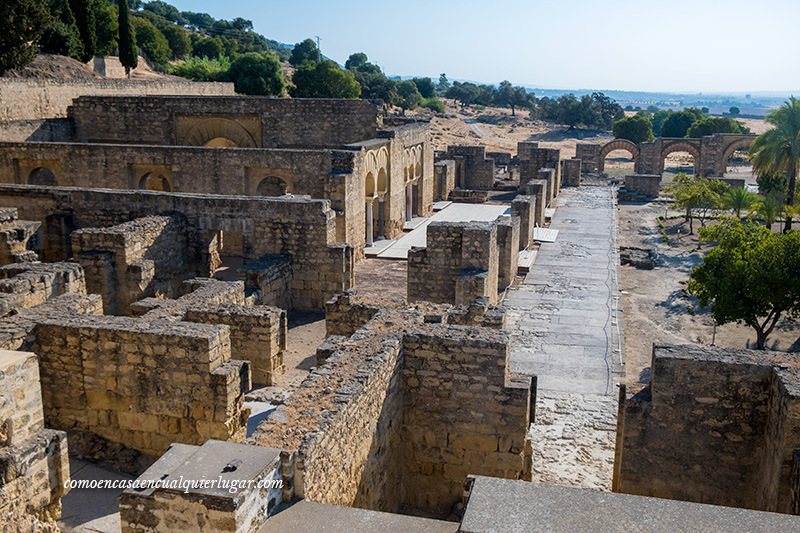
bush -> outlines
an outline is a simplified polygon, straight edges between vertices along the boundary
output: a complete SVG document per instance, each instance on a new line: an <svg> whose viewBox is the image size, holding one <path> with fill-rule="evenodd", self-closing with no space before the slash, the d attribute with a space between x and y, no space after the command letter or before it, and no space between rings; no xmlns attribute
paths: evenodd
<svg viewBox="0 0 800 533"><path fill-rule="evenodd" d="M199 57L193 56L186 60L184 63L168 67L167 72L169 74L179 76L196 81L218 81L227 72L231 65L230 60L224 56L214 59L210 59L206 57Z"/></svg>
<svg viewBox="0 0 800 533"><path fill-rule="evenodd" d="M264 53L249 52L241 56L232 63L225 76L233 82L237 93L252 95L269 95L282 96L285 91L285 83L282 73L281 65L276 55L268 52Z"/></svg>
<svg viewBox="0 0 800 533"><path fill-rule="evenodd" d="M436 112L443 113L447 110L444 102L435 97L431 98L422 98L421 106Z"/></svg>

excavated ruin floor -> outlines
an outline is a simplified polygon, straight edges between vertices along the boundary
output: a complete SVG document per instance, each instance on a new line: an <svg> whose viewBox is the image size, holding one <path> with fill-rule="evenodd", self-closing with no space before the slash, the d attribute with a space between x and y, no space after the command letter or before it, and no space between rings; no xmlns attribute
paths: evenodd
<svg viewBox="0 0 800 533"><path fill-rule="evenodd" d="M617 383L625 379L620 344L621 332L621 312L617 310L619 299L619 260L617 240L617 219L614 189L610 187L565 188L555 201L558 208L552 219L550 228L559 231L556 243L542 243L534 264L520 287L509 291L504 304L508 312L508 329L512 338L510 368L512 372L538 376L536 418L531 427L533 447L533 481L599 489L610 490L613 468L617 405Z"/></svg>

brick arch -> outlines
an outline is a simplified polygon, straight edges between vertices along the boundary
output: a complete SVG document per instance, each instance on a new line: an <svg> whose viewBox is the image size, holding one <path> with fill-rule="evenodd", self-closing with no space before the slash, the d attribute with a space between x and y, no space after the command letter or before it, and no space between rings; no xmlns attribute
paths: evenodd
<svg viewBox="0 0 800 533"><path fill-rule="evenodd" d="M665 159L670 154L676 152L687 152L691 154L694 160L694 169L693 171L694 175L698 175L700 166L700 149L693 143L685 141L676 141L668 144L662 149L660 159L660 167L663 173Z"/></svg>
<svg viewBox="0 0 800 533"><path fill-rule="evenodd" d="M726 168L728 160L735 151L744 148L749 148L755 140L755 136L745 138L740 138L733 141L724 148L720 162L720 165L723 175Z"/></svg>
<svg viewBox="0 0 800 533"><path fill-rule="evenodd" d="M181 145L188 146L205 146L210 142L220 139L226 139L236 147L243 148L258 148L257 144L250 133L241 125L235 121L224 117L211 117L194 124L181 141Z"/></svg>
<svg viewBox="0 0 800 533"><path fill-rule="evenodd" d="M600 152L598 164L598 169L601 173L604 169L605 158L612 152L616 150L621 150L628 151L634 160L635 169L639 167L639 162L640 150L636 144L626 139L616 139L603 146Z"/></svg>

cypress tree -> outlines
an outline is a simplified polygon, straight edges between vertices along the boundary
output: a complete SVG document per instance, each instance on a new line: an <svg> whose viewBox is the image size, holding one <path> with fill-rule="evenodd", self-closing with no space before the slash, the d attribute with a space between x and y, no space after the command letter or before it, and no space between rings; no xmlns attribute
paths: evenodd
<svg viewBox="0 0 800 533"><path fill-rule="evenodd" d="M119 13L118 17L119 29L119 37L118 41L120 62L125 68L127 76L130 78L130 71L138 65L138 55L133 27L130 22L127 0L119 0Z"/></svg>
<svg viewBox="0 0 800 533"><path fill-rule="evenodd" d="M75 17L78 31L83 45L83 50L80 59L85 63L92 59L95 54L97 41L96 36L96 25L94 9L90 4L91 0L70 0L70 6Z"/></svg>

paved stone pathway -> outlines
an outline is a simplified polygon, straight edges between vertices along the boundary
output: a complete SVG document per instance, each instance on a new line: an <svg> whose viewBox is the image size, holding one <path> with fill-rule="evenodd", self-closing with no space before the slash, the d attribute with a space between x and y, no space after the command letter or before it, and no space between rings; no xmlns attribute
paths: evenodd
<svg viewBox="0 0 800 533"><path fill-rule="evenodd" d="M534 481L610 490L612 478L617 406L617 383L624 379L620 339L621 329L621 305L619 312L619 263L617 241L617 219L614 189L610 187L566 188L555 201L558 207L550 226L559 231L556 242L542 244L534 264L520 287L509 292L504 304L508 311L508 328L512 337L510 367L512 372L537 376L537 396L536 419L531 428L534 452L533 463Z"/></svg>

